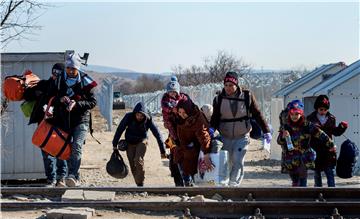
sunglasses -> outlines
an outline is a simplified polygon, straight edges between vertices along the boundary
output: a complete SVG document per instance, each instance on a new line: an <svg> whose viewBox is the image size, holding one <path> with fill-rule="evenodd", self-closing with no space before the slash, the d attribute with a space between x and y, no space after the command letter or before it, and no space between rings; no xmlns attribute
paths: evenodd
<svg viewBox="0 0 360 219"><path fill-rule="evenodd" d="M318 108L318 111L328 111L328 109L324 108Z"/></svg>

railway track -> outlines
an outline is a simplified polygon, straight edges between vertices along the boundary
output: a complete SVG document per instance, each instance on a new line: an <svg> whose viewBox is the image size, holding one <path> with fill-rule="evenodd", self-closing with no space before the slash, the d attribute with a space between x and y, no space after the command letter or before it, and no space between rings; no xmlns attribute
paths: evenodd
<svg viewBox="0 0 360 219"><path fill-rule="evenodd" d="M93 187L71 188L52 188L30 187L2 187L1 192L3 198L9 197L15 194L30 195L45 195L49 197L58 198L67 190L79 189L93 191L113 191L118 196L129 193L135 194L147 192L149 200L134 201L128 200L102 201L81 201L21 202L1 201L1 207L3 211L16 210L53 208L70 207L89 207L97 209L119 209L161 211L184 211L184 215L190 216L207 217L238 218L243 216L257 218L335 218L360 218L360 189L356 188L243 188L238 188L190 187L182 188L176 187L164 188L149 187L145 188L123 187ZM196 202L188 202L179 200L175 201L152 201L151 196L189 196L202 195L207 198L210 198L216 194L220 195L226 201L212 202L214 201Z"/></svg>

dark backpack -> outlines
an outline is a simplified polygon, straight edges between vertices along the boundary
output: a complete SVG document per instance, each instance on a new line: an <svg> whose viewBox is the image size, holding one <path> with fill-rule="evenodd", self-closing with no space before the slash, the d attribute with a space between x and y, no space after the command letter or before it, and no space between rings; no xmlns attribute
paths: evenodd
<svg viewBox="0 0 360 219"><path fill-rule="evenodd" d="M106 170L108 174L115 178L121 179L125 178L128 174L128 168L118 150L114 150L109 161L107 162L106 166Z"/></svg>
<svg viewBox="0 0 360 219"><path fill-rule="evenodd" d="M257 140L261 139L263 135L262 129L261 128L254 118L252 118L249 111L250 107L250 91L248 90L243 90L244 94L244 99L236 98L228 98L224 97L220 94L219 96L218 94L218 102L217 106L220 108L221 107L222 99L224 98L232 100L243 101L245 102L245 105L247 114L248 115L243 118L237 118L224 121L222 122L229 122L240 121L245 120L246 124L247 127L249 121L253 129L250 132L250 137Z"/></svg>
<svg viewBox="0 0 360 219"><path fill-rule="evenodd" d="M359 150L355 143L348 139L342 143L339 156L337 161L336 172L338 177L346 179L346 178L350 178L354 175L355 171L356 163L358 159L359 155Z"/></svg>

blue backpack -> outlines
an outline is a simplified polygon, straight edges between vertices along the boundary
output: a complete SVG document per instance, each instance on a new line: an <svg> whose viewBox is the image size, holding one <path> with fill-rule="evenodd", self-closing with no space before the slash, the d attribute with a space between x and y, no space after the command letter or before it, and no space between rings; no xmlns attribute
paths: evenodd
<svg viewBox="0 0 360 219"><path fill-rule="evenodd" d="M350 178L354 175L357 161L359 156L359 150L356 144L348 139L342 143L339 156L337 160L336 172L338 177L346 179L346 178Z"/></svg>

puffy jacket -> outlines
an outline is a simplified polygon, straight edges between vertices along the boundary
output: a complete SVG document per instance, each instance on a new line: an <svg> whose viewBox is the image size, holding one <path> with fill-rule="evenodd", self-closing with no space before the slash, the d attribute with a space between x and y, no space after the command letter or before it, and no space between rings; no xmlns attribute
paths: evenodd
<svg viewBox="0 0 360 219"><path fill-rule="evenodd" d="M54 100L54 113L53 117L50 121L64 130L68 130L68 131L82 123L89 123L90 119L90 110L96 106L97 102L94 93L94 87L97 86L96 82L91 79L88 75L82 72L79 72L81 81L77 83L71 87L73 94L70 99L77 101L74 107L69 113L66 109L67 106L59 100L64 96L68 96L68 90L69 88L66 83L63 76L58 79L57 86L53 88L57 94ZM87 83L90 81L92 83Z"/></svg>
<svg viewBox="0 0 360 219"><path fill-rule="evenodd" d="M208 123L205 117L196 105L192 114L185 120L181 120L177 126L177 133L179 138L180 144L178 148L177 146L177 151L175 155L176 162L182 163L183 170L186 175L194 175L197 171L197 165L200 149L206 154L211 152L211 148L210 143L211 141L209 133Z"/></svg>
<svg viewBox="0 0 360 219"><path fill-rule="evenodd" d="M315 161L315 169L323 171L325 168L330 167L334 167L336 164L336 151L332 150L330 150L319 139L313 138L312 138L310 142L310 146L316 151L317 155L317 157ZM347 130L341 126L336 126L336 120L335 116L328 112L326 116L328 118L325 124L322 125L317 117L317 111L312 112L307 118L307 119L315 125L322 130L332 139L332 135L339 136L341 135Z"/></svg>
<svg viewBox="0 0 360 219"><path fill-rule="evenodd" d="M165 93L162 98L161 101L162 112L164 124L164 128L168 129L170 137L174 140L177 141L176 124L177 117L176 112L176 106L179 101L183 99L186 100L190 98L187 94L181 93L174 98L172 97L167 93Z"/></svg>
<svg viewBox="0 0 360 219"><path fill-rule="evenodd" d="M319 140L328 150L334 147L334 143L325 132L320 129L310 122L305 120L303 116L300 121L294 124L290 122L284 125L284 130L287 130L290 134L294 148L295 149L291 151L287 151L286 146L283 146L286 150L285 154L286 158L293 166L292 168L287 168L291 171L293 171L300 166L302 156L305 152L309 150L310 146L310 139L315 138ZM286 141L282 136L282 130L277 139L278 144L283 145L286 145ZM313 161L307 165L313 168L315 164Z"/></svg>

